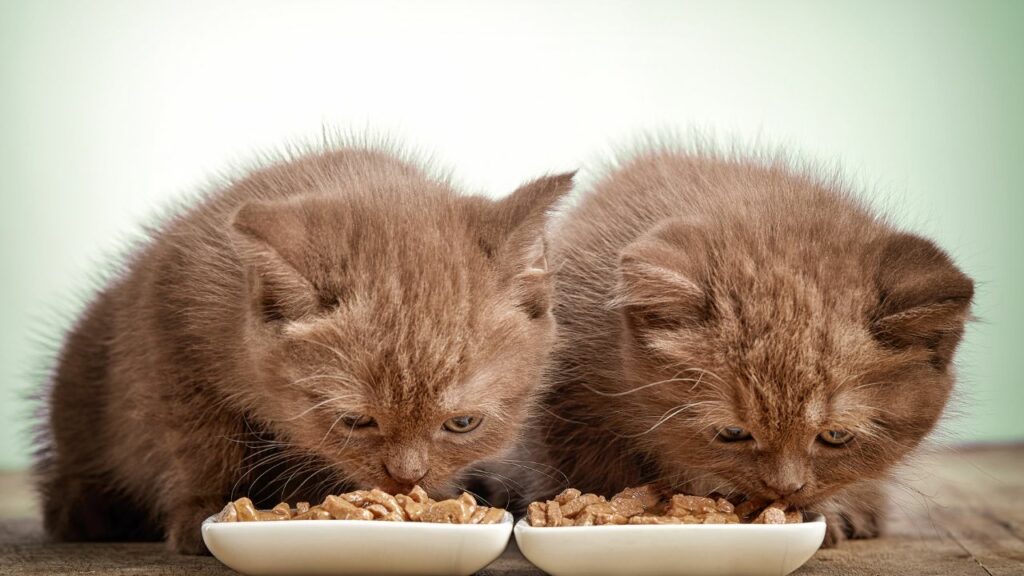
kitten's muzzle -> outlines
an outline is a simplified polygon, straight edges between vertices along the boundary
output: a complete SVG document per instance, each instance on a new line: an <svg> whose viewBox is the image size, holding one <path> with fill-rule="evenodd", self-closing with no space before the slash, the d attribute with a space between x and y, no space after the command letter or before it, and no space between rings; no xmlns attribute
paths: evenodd
<svg viewBox="0 0 1024 576"><path fill-rule="evenodd" d="M413 486L420 482L427 474L430 470L425 466L415 466L411 467L402 465L397 463L390 463L384 462L384 468L390 479L400 485L404 485Z"/></svg>
<svg viewBox="0 0 1024 576"><path fill-rule="evenodd" d="M782 483L772 483L764 482L767 494L767 496L774 500L785 498L797 493L805 486L805 482L796 480Z"/></svg>

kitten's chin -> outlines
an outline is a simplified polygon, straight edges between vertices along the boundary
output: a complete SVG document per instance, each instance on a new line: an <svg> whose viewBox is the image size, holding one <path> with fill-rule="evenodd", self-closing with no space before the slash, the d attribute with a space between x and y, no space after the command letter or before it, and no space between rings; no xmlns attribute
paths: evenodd
<svg viewBox="0 0 1024 576"><path fill-rule="evenodd" d="M840 485L824 488L818 488L809 492L805 492L801 491L795 494L788 496L784 500L791 505L798 508L812 508L828 500L848 487L848 485Z"/></svg>
<svg viewBox="0 0 1024 576"><path fill-rule="evenodd" d="M721 495L734 502L738 502L750 499L761 499L769 501L781 500L789 503L794 506L801 508L814 504L822 499L817 494L807 493L803 494L799 493L782 498L775 494L767 493L756 487L741 486L734 483L726 482L723 477L705 475L696 480L682 483L673 487L674 491L702 495Z"/></svg>
<svg viewBox="0 0 1024 576"><path fill-rule="evenodd" d="M775 493L769 493L757 490L736 490L730 498L735 497L736 501L748 499L760 499L768 501L774 501L783 502L795 508L802 509L813 507L829 497L833 491L824 491L818 490L809 492L799 491L793 494L781 496Z"/></svg>
<svg viewBox="0 0 1024 576"><path fill-rule="evenodd" d="M413 487L413 485L395 482L389 479L381 479L373 483L374 484L369 488L377 488L391 494L404 494L409 492Z"/></svg>
<svg viewBox="0 0 1024 576"><path fill-rule="evenodd" d="M349 476L352 489L359 490L368 490L376 488L391 494L407 493L413 486L395 482L391 478L370 475L368 476L361 476L357 477Z"/></svg>
<svg viewBox="0 0 1024 576"><path fill-rule="evenodd" d="M432 478L426 477L414 484L396 482L391 477L381 476L383 477L355 478L351 481L354 489L367 490L375 488L379 489L390 494L408 494L414 486L418 486L428 493L431 498L440 500L454 497L458 492L455 488L447 484L435 482Z"/></svg>

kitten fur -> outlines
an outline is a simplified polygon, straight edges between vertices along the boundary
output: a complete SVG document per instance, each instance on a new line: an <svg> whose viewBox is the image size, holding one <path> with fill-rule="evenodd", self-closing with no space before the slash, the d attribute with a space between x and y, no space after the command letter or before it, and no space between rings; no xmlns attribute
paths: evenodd
<svg viewBox="0 0 1024 576"><path fill-rule="evenodd" d="M183 553L204 553L199 524L229 499L248 494L263 508L283 499L317 501L333 491L377 486L390 491L407 490L415 481L437 497L452 493L477 462L501 458L518 442L523 424L540 391L541 375L554 334L543 229L550 206L572 187L572 174L540 178L499 201L457 194L452 185L389 150L351 147L315 152L252 172L166 220L129 260L122 273L98 294L67 336L49 387L47 429L35 463L47 532L58 540L166 539L170 548ZM465 415L483 417L476 429L460 435L441 428L447 419Z"/></svg>
<svg viewBox="0 0 1024 576"><path fill-rule="evenodd" d="M838 181L822 179L783 160L659 149L636 155L595 184L560 221L551 248L559 338L552 362L552 385L538 436L541 451L573 487L610 495L626 486L658 481L680 491L779 498L828 515L830 545L845 537L875 537L883 520L885 480L893 466L906 458L937 423L954 385L952 361L972 301L973 283L930 241L895 229L857 200ZM829 429L852 431L854 439L838 448L815 438ZM748 441L723 442L720 430L738 426L753 434ZM533 499L547 497L558 488L551 482L534 490Z"/></svg>

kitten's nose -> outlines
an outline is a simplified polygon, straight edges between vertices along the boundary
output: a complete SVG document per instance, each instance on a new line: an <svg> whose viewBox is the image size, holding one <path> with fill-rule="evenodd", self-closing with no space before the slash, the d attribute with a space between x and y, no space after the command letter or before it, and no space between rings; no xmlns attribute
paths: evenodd
<svg viewBox="0 0 1024 576"><path fill-rule="evenodd" d="M424 466L414 466L410 467L389 463L385 463L385 469L388 475L396 482L403 485L411 486L416 484L426 476L428 469Z"/></svg>
<svg viewBox="0 0 1024 576"><path fill-rule="evenodd" d="M788 496L800 490L805 484L803 481L788 481L790 482L778 483L770 483L766 482L765 484L768 489L774 492L780 497Z"/></svg>
<svg viewBox="0 0 1024 576"><path fill-rule="evenodd" d="M793 494L804 487L807 481L811 476L805 460L783 452L768 460L766 468L762 470L761 479L766 489L775 493L775 498L782 498Z"/></svg>

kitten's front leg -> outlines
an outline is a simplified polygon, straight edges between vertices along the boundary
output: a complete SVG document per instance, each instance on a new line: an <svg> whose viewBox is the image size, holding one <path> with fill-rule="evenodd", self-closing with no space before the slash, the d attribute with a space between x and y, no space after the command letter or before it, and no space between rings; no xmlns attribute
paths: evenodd
<svg viewBox="0 0 1024 576"><path fill-rule="evenodd" d="M244 455L241 444L225 440L227 433L224 428L213 426L198 426L179 438L174 449L174 461L168 473L168 489L163 501L165 531L168 547L173 551L183 554L209 554L201 535L201 522L223 508L240 473Z"/></svg>
<svg viewBox="0 0 1024 576"><path fill-rule="evenodd" d="M837 546L841 542L847 539L867 539L879 536L883 528L887 500L883 482L872 481L846 489L820 505L809 509L813 512L820 512L825 516L827 525L826 535L822 547L828 548Z"/></svg>
<svg viewBox="0 0 1024 576"><path fill-rule="evenodd" d="M208 497L198 497L193 499L180 502L172 507L168 514L166 522L166 530L167 546L171 551L188 555L208 555L209 551L206 547L201 535L201 525L203 520L222 508L224 504L223 499L216 499Z"/></svg>

